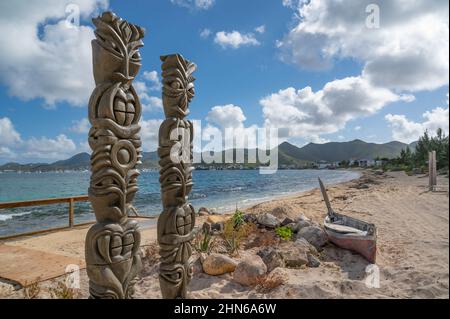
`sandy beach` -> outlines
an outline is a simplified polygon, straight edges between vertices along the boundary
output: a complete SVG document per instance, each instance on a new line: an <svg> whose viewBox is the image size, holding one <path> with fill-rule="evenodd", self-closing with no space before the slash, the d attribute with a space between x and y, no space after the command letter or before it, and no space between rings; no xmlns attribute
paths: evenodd
<svg viewBox="0 0 450 319"><path fill-rule="evenodd" d="M325 246L319 257L321 264L316 268L303 267L299 269L279 268L275 270L287 279L284 284L269 291L262 292L254 287L245 287L233 281L231 274L212 276L196 271L189 289L189 298L293 298L449 298L449 200L447 192L429 192L427 188L428 179L424 176L407 176L404 172L389 173L381 175L364 170L361 179L328 187L328 192L334 209L338 212L376 224L378 228L378 251L377 264L380 276L380 288L369 288L365 285L368 262L358 255L329 244ZM322 224L326 209L319 190L314 190L262 203L247 209L245 213L261 214L270 213L282 220L286 217L294 219L302 214L318 224ZM17 240L0 244L68 257L82 260L84 256L84 239L88 228L77 229ZM136 298L161 298L158 279L156 232L154 225L146 225L142 231L144 259L144 268L136 288ZM249 245L260 236L266 236L267 232L260 230L245 242L235 259L243 259L256 253L264 244ZM0 298L24 298L23 289L6 280L0 280ZM64 280L64 276L39 283L40 291L38 298L49 298L51 288ZM80 288L77 298L88 298L88 279L83 268L80 273ZM448 178L439 177L438 183L448 190ZM196 221L200 227L207 217L201 217ZM40 260L41 267L45 270L45 260Z"/></svg>

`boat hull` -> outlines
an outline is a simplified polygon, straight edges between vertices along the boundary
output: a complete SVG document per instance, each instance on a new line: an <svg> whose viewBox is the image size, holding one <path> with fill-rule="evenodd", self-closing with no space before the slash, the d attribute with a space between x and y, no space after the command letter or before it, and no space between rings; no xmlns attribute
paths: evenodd
<svg viewBox="0 0 450 319"><path fill-rule="evenodd" d="M336 233L330 230L325 229L327 234L330 242L341 248L349 250L357 253L364 257L368 261L373 264L377 263L376 262L377 248L377 243L375 239L369 238L351 237Z"/></svg>
<svg viewBox="0 0 450 319"><path fill-rule="evenodd" d="M368 261L373 264L376 264L377 248L377 230L376 226L353 218L335 213L333 222L327 215L324 222L325 230L328 237L329 241L337 246L357 253L364 257ZM341 226L352 228L358 231L353 233L349 232L349 233L337 231Z"/></svg>

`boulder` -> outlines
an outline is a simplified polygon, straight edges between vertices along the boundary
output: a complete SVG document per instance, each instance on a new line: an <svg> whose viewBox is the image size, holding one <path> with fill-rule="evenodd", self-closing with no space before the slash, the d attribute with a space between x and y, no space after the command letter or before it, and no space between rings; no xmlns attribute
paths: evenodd
<svg viewBox="0 0 450 319"><path fill-rule="evenodd" d="M285 265L283 258L280 252L276 249L272 247L266 247L258 252L257 254L263 261L267 267L267 271L270 272L276 268L279 267L284 267Z"/></svg>
<svg viewBox="0 0 450 319"><path fill-rule="evenodd" d="M255 223L253 224L257 223L257 216L254 214L245 214L243 218L246 223Z"/></svg>
<svg viewBox="0 0 450 319"><path fill-rule="evenodd" d="M300 238L295 241L295 246L299 249L303 250L314 255L318 255L318 253L317 249L304 238Z"/></svg>
<svg viewBox="0 0 450 319"><path fill-rule="evenodd" d="M302 221L308 221L308 222L311 220L304 215L305 214L300 214L298 218L296 220L297 222Z"/></svg>
<svg viewBox="0 0 450 319"><path fill-rule="evenodd" d="M259 215L257 219L258 223L263 226L269 228L274 229L279 226L280 223L279 222L277 218L271 214L267 213L264 213L266 214Z"/></svg>
<svg viewBox="0 0 450 319"><path fill-rule="evenodd" d="M203 222L202 231L204 233L209 234L211 231L212 227L210 223L206 222L204 224Z"/></svg>
<svg viewBox="0 0 450 319"><path fill-rule="evenodd" d="M297 233L302 229L306 227L312 226L310 225L312 224L308 221L307 221L302 220L298 221L295 225L293 229L294 233Z"/></svg>
<svg viewBox="0 0 450 319"><path fill-rule="evenodd" d="M297 249L297 248L292 249L292 247L288 247L287 249L281 249L280 253L284 261L285 267L290 268L299 268L304 265L308 265L308 255L306 251L301 249Z"/></svg>
<svg viewBox="0 0 450 319"><path fill-rule="evenodd" d="M194 274L198 274L203 273L202 259L201 256L197 255L198 256L193 256L191 261L192 273Z"/></svg>
<svg viewBox="0 0 450 319"><path fill-rule="evenodd" d="M212 254L207 256L203 262L203 271L207 274L212 276L216 276L221 275L235 271L237 264L237 262L231 258L227 256L219 254Z"/></svg>
<svg viewBox="0 0 450 319"><path fill-rule="evenodd" d="M237 266L234 272L233 276L233 280L238 283L244 286L253 286L259 283L259 282L265 275L267 271L267 267L263 261L259 256L254 256L250 259L246 259L240 262Z"/></svg>
<svg viewBox="0 0 450 319"><path fill-rule="evenodd" d="M228 221L231 217L232 216L220 215L210 215L207 220L209 223L213 224L220 223L224 223Z"/></svg>
<svg viewBox="0 0 450 319"><path fill-rule="evenodd" d="M281 226L286 226L294 222L293 220L287 217L281 222Z"/></svg>
<svg viewBox="0 0 450 319"><path fill-rule="evenodd" d="M320 266L320 261L317 257L312 254L308 254L308 267L312 268L316 268Z"/></svg>
<svg viewBox="0 0 450 319"><path fill-rule="evenodd" d="M211 230L215 232L222 232L224 228L224 223L222 222L218 222L220 223L215 223L211 224Z"/></svg>
<svg viewBox="0 0 450 319"><path fill-rule="evenodd" d="M281 220L282 220L288 216L289 211L284 207L280 207L282 206L274 208L271 212L271 216L272 215Z"/></svg>
<svg viewBox="0 0 450 319"><path fill-rule="evenodd" d="M209 216L211 214L209 210L207 208L203 207L201 207L198 212L198 215L201 216Z"/></svg>
<svg viewBox="0 0 450 319"><path fill-rule="evenodd" d="M299 239L303 238L316 248L319 249L325 245L328 241L328 238L325 232L321 227L315 226L311 226L303 228L302 228L298 233L296 238Z"/></svg>

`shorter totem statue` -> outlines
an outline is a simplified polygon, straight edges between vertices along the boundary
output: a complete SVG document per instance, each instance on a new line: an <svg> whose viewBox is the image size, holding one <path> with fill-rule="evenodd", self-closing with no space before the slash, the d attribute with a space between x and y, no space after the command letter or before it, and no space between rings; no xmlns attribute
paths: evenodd
<svg viewBox="0 0 450 319"><path fill-rule="evenodd" d="M158 220L158 240L160 247L161 262L160 267L160 284L163 298L170 299L186 298L187 287L192 277L190 258L192 254L191 240L193 239L193 230L195 223L195 212L193 207L188 201L188 197L193 185L192 179L193 141L193 124L184 118L189 114L188 106L195 94L192 73L196 70L196 65L186 60L180 54L175 54L161 57L162 62L163 92L163 102L166 119L160 127L159 136L160 177L163 211Z"/></svg>
<svg viewBox="0 0 450 319"><path fill-rule="evenodd" d="M128 219L128 215L135 212L132 202L138 189L137 184L138 171L135 166L141 162L141 144L139 123L141 112L141 107L138 96L132 84L141 66L141 58L138 50L143 44L144 30L121 19L111 12L105 12L102 16L94 19L96 40L92 40L94 72L96 87L89 102L89 119L92 125L89 135L89 144L93 151L91 157L91 176L89 196L97 221L89 231L86 238L86 260L90 294L91 298L105 298L122 299L132 297L137 274L141 268L141 261L138 253L141 239L137 222Z"/></svg>

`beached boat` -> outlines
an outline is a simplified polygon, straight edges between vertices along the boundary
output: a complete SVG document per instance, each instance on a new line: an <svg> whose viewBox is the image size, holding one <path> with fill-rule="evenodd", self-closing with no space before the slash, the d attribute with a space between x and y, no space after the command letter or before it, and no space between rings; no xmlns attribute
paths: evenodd
<svg viewBox="0 0 450 319"><path fill-rule="evenodd" d="M328 210L328 214L324 221L324 227L330 241L339 247L353 251L365 257L370 263L375 264L376 262L377 244L377 230L376 225L369 223L350 217L336 213L332 208L324 185L319 177L319 182L323 197Z"/></svg>

